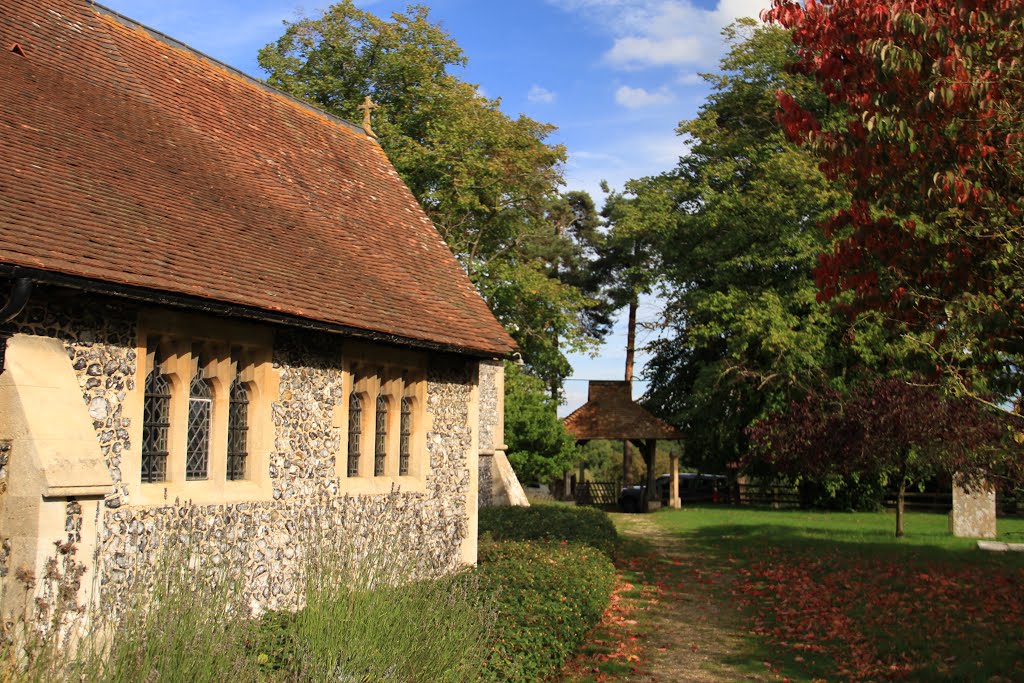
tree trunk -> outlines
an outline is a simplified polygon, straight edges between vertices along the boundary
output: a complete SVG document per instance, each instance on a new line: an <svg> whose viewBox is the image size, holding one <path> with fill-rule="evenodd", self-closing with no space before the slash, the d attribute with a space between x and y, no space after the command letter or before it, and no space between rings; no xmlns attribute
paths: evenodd
<svg viewBox="0 0 1024 683"><path fill-rule="evenodd" d="M625 361L625 380L629 385L631 390L634 369L636 325L638 298L635 294L628 305L627 341ZM632 484L632 448L629 440L623 440L623 486L628 486Z"/></svg>
<svg viewBox="0 0 1024 683"><path fill-rule="evenodd" d="M637 320L638 297L634 294L629 304L628 312L627 335L627 342L625 360L625 380L630 383L633 381L635 350L635 343Z"/></svg>
<svg viewBox="0 0 1024 683"><path fill-rule="evenodd" d="M904 512L906 485L906 480L905 476L901 476L898 492L897 506L896 511L896 538L904 537Z"/></svg>

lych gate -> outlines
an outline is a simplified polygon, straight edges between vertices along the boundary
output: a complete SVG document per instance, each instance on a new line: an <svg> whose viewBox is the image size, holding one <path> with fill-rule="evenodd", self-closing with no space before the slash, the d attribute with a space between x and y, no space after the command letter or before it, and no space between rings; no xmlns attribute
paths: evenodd
<svg viewBox="0 0 1024 683"><path fill-rule="evenodd" d="M564 419L565 429L580 443L600 439L629 441L641 451L646 467L646 486L644 496L644 510L648 509L648 497L654 489L655 473L654 466L657 440L680 440L684 437L681 431L656 417L632 400L631 383L626 381L591 381L588 387L588 402ZM678 463L674 459L672 477L674 498L678 500Z"/></svg>

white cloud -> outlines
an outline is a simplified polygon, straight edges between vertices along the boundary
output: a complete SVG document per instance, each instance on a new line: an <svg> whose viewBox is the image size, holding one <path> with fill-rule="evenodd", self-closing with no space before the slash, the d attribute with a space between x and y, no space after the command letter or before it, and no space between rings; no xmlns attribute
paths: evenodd
<svg viewBox="0 0 1024 683"><path fill-rule="evenodd" d="M683 74L677 79L677 83L685 86L702 85L707 81L698 73L691 72Z"/></svg>
<svg viewBox="0 0 1024 683"><path fill-rule="evenodd" d="M641 131L617 138L603 150L570 151L565 171L567 187L588 192L599 207L604 203L605 195L600 189L601 181L607 181L612 190L622 190L627 181L659 173L676 165L680 156L686 153L688 148L685 140L675 135L670 127L659 127L646 132ZM639 115L634 111L623 112L629 117L634 119Z"/></svg>
<svg viewBox="0 0 1024 683"><path fill-rule="evenodd" d="M628 86L622 86L615 92L615 100L619 104L630 109L635 109L666 104L671 102L675 99L667 87L651 92L641 87L635 88Z"/></svg>
<svg viewBox="0 0 1024 683"><path fill-rule="evenodd" d="M615 40L613 47L605 55L606 60L613 65L624 68L642 68L648 66L687 65L699 60L702 55L701 41L694 36L659 38L629 36Z"/></svg>
<svg viewBox="0 0 1024 683"><path fill-rule="evenodd" d="M694 0L547 0L552 4L570 12L579 12L612 38L612 44L605 54L605 61L615 68L633 70L654 67L715 67L722 53L721 29L741 17L756 17L769 5L768 0L719 0L713 8L702 7Z"/></svg>
<svg viewBox="0 0 1024 683"><path fill-rule="evenodd" d="M527 96L528 102L539 104L549 104L554 102L558 94L535 84L531 86Z"/></svg>

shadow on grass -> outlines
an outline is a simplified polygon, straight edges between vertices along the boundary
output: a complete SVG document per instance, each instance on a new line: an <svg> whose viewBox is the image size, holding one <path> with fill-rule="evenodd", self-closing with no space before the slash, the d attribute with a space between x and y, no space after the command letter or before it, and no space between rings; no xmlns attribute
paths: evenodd
<svg viewBox="0 0 1024 683"><path fill-rule="evenodd" d="M905 680L978 680L1019 680L1024 664L1019 588L1024 581L1024 553L992 553L978 550L973 540L953 538L948 532L945 515L912 514L907 517L907 538L895 539L892 514L820 513L711 506L661 512L647 518L679 543L675 551L686 559L680 568L664 557L650 558L656 574L651 580L666 583L707 580L705 590L713 592L721 614L741 615L745 621L743 648L723 661L723 665L755 675L757 671L792 680L890 678ZM848 620L855 643L843 643L836 629L824 628L812 638L815 622L800 618L800 610ZM636 538L629 552L652 553L654 547ZM1024 529L1018 521L1001 530L1004 541ZM1003 602L995 605L980 605L998 594ZM872 599L883 594L893 601L889 605ZM619 516L617 522L629 528L630 516ZM729 628L730 618L721 618L722 628ZM793 579L806 570L802 584Z"/></svg>
<svg viewBox="0 0 1024 683"><path fill-rule="evenodd" d="M908 513L905 537L895 538L895 519L892 513L854 513L764 510L718 506L694 507L680 511L668 511L655 514L653 518L664 531L678 537L689 546L716 553L745 553L752 547L780 547L792 550L829 551L890 559L916 559L945 562L1024 567L1024 553L999 553L979 550L975 539L954 538L948 530L946 515L927 513ZM1001 523L1000 540L1024 539L1024 519Z"/></svg>

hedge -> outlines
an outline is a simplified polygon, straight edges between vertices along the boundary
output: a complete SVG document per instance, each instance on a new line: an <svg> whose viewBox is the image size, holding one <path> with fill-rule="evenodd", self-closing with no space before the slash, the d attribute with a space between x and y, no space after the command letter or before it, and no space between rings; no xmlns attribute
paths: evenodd
<svg viewBox="0 0 1024 683"><path fill-rule="evenodd" d="M613 557L618 538L614 525L606 513L595 508L577 507L562 505L537 505L529 507L493 507L480 509L479 526L481 535L488 534L495 540L545 540L566 541L583 544L599 550L609 557Z"/></svg>
<svg viewBox="0 0 1024 683"><path fill-rule="evenodd" d="M477 595L464 595L457 609L478 609L492 630L482 650L460 646L468 671L482 665L479 683L536 683L556 675L600 619L609 602L614 585L614 568L610 560L618 539L609 517L599 510L558 505L527 507L486 508L480 511L479 566L457 584ZM291 614L265 614L254 646L258 665L271 680L288 677L296 665L303 666L298 646L312 634L297 631L299 617ZM431 608L421 606L413 617L417 624L435 624L417 631L425 644L457 626L454 612L431 614ZM381 621L392 601L377 595L370 613L359 615L360 622ZM341 657L354 657L353 643L336 643ZM393 640L386 628L366 635ZM315 638L328 653L333 645L326 643L328 627L323 638ZM351 599L354 594L342 592L336 599ZM333 613L339 609L328 609L330 600L319 607ZM417 587L429 593L429 582ZM394 643L378 644L383 651ZM440 680L420 677L409 680ZM421 645L418 640L405 645Z"/></svg>
<svg viewBox="0 0 1024 683"><path fill-rule="evenodd" d="M609 602L615 579L614 567L604 553L591 547L560 541L513 541L497 542L484 540L480 545L478 573L481 589L493 594L498 612L491 651L480 680L489 683L536 683L556 674L598 621Z"/></svg>

